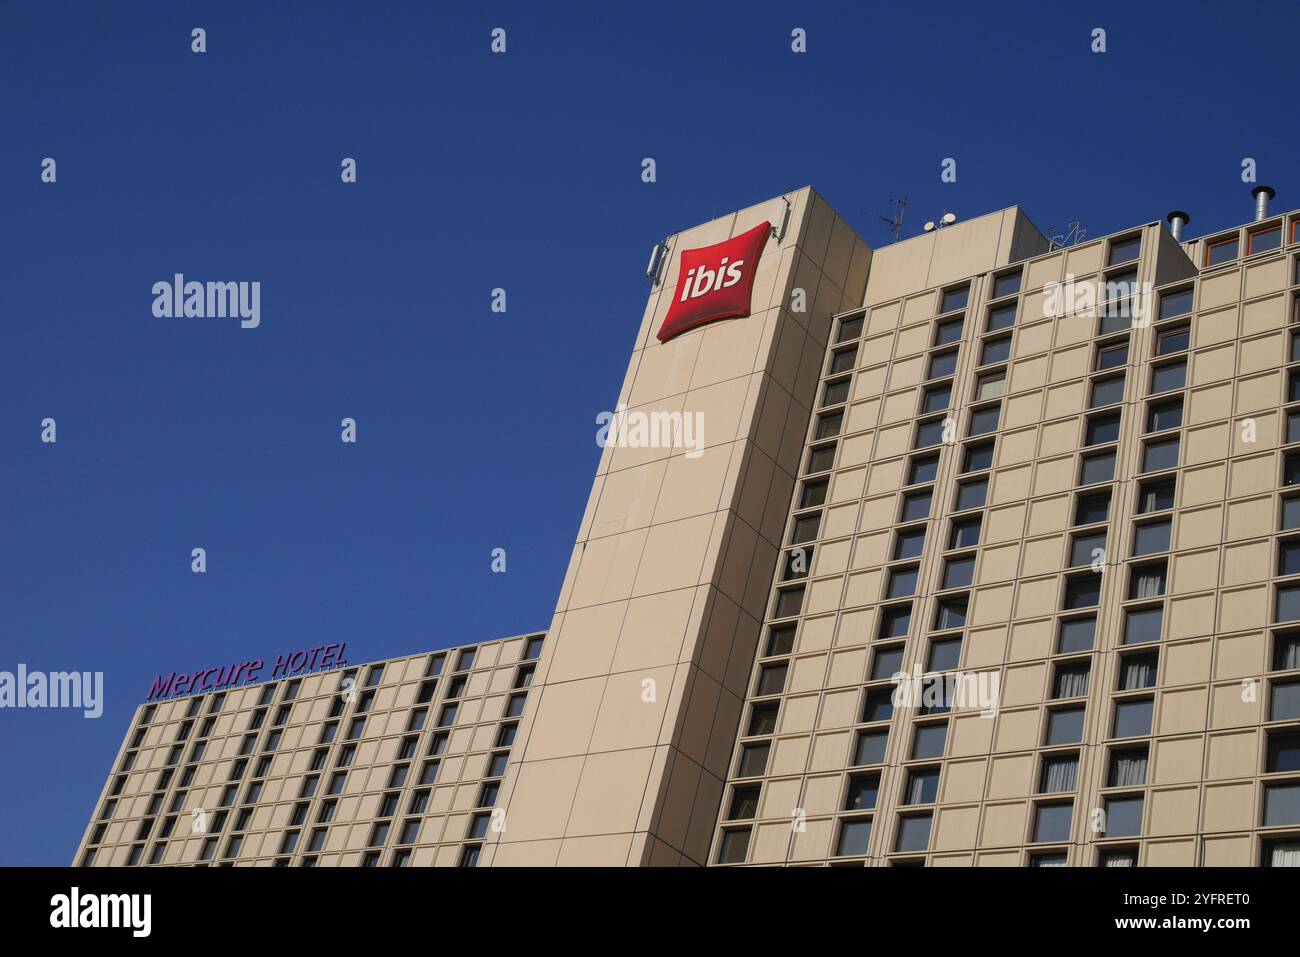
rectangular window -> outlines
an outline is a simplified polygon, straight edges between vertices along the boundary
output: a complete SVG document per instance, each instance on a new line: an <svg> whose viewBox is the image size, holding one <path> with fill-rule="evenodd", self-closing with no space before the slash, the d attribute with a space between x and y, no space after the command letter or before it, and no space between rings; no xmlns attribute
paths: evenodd
<svg viewBox="0 0 1300 957"><path fill-rule="evenodd" d="M973 555L950 559L946 563L941 588L947 589L968 587L972 583L975 564L975 557Z"/></svg>
<svg viewBox="0 0 1300 957"><path fill-rule="evenodd" d="M842 427L844 414L841 410L833 413L823 415L818 419L814 434L814 440L822 440L838 436Z"/></svg>
<svg viewBox="0 0 1300 957"><path fill-rule="evenodd" d="M1282 236L1282 227L1281 222L1265 227L1247 233L1247 246L1246 251L1247 255L1280 248Z"/></svg>
<svg viewBox="0 0 1300 957"><path fill-rule="evenodd" d="M1277 591L1275 621L1290 621L1300 619L1300 586L1296 585L1278 586Z"/></svg>
<svg viewBox="0 0 1300 957"><path fill-rule="evenodd" d="M1131 609L1126 612L1123 644L1128 645L1159 641L1163 622L1163 607Z"/></svg>
<svg viewBox="0 0 1300 957"><path fill-rule="evenodd" d="M863 731L859 732L856 739L853 764L858 765L865 765L880 764L884 762L888 737L888 730L879 731Z"/></svg>
<svg viewBox="0 0 1300 957"><path fill-rule="evenodd" d="M962 337L964 324L964 316L954 319L937 323L935 333L933 345L940 346L959 341Z"/></svg>
<svg viewBox="0 0 1300 957"><path fill-rule="evenodd" d="M1077 567L1088 566L1098 559L1104 560L1106 533L1104 532L1076 535L1072 541L1069 560L1069 567Z"/></svg>
<svg viewBox="0 0 1300 957"><path fill-rule="evenodd" d="M1118 689L1121 691L1132 691L1155 687L1158 667L1158 653L1126 655L1120 659Z"/></svg>
<svg viewBox="0 0 1300 957"><path fill-rule="evenodd" d="M1124 387L1125 379L1123 375L1115 377L1093 380L1091 390L1090 408L1096 408L1121 402L1124 397Z"/></svg>
<svg viewBox="0 0 1300 957"><path fill-rule="evenodd" d="M1153 367L1151 374L1151 382L1150 395L1185 388L1187 364L1185 359Z"/></svg>
<svg viewBox="0 0 1300 957"><path fill-rule="evenodd" d="M1011 335L983 340L979 365L984 366L1007 361L1010 357L1012 341Z"/></svg>
<svg viewBox="0 0 1300 957"><path fill-rule="evenodd" d="M931 506L932 492L928 490L909 493L903 496L900 520L904 522L915 521L929 517Z"/></svg>
<svg viewBox="0 0 1300 957"><path fill-rule="evenodd" d="M1141 833L1141 827L1144 801L1143 796L1110 798L1105 800L1105 837L1121 837L1134 836Z"/></svg>
<svg viewBox="0 0 1300 957"><path fill-rule="evenodd" d="M1061 654L1091 650L1094 646L1096 622L1095 615L1079 618L1063 619L1060 623L1057 652Z"/></svg>
<svg viewBox="0 0 1300 957"><path fill-rule="evenodd" d="M827 383L824 388L822 403L823 407L841 404L848 400L851 382L850 378L846 378Z"/></svg>
<svg viewBox="0 0 1300 957"><path fill-rule="evenodd" d="M954 349L946 352L932 354L930 359L927 379L943 378L953 375L957 367L958 351Z"/></svg>
<svg viewBox="0 0 1300 957"><path fill-rule="evenodd" d="M727 815L727 820L746 820L753 819L757 811L761 789L758 785L748 787L738 787L734 789L729 809Z"/></svg>
<svg viewBox="0 0 1300 957"><path fill-rule="evenodd" d="M1116 412L1091 417L1087 421L1085 432L1085 446L1090 446L1108 443L1117 441L1120 435L1121 413Z"/></svg>
<svg viewBox="0 0 1300 957"><path fill-rule="evenodd" d="M888 688L876 688L868 691L865 696L862 717L862 723L872 723L892 720L893 708L892 690Z"/></svg>
<svg viewBox="0 0 1300 957"><path fill-rule="evenodd" d="M1300 783L1271 784L1265 787L1264 802L1264 818L1263 822L1264 826L1289 825L1300 823Z"/></svg>
<svg viewBox="0 0 1300 957"><path fill-rule="evenodd" d="M1066 581L1063 605L1066 610L1097 606L1099 601L1100 587L1100 575L1088 574L1071 578Z"/></svg>
<svg viewBox="0 0 1300 957"><path fill-rule="evenodd" d="M1139 258L1141 243L1141 233L1111 241L1107 265L1112 266L1126 263Z"/></svg>
<svg viewBox="0 0 1300 957"><path fill-rule="evenodd" d="M969 295L969 286L963 286L954 289L946 290L942 293L941 306L941 313L952 312L966 307Z"/></svg>
<svg viewBox="0 0 1300 957"><path fill-rule="evenodd" d="M1053 682L1052 699L1064 699L1087 696L1090 667L1088 661L1064 663L1057 665Z"/></svg>
<svg viewBox="0 0 1300 957"><path fill-rule="evenodd" d="M734 864L743 863L746 859L749 840L751 832L750 828L724 830L720 839L717 863L722 864Z"/></svg>
<svg viewBox="0 0 1300 957"><path fill-rule="evenodd" d="M765 665L760 668L756 683L755 696L764 696L780 694L784 690L788 667L785 662L777 664Z"/></svg>
<svg viewBox="0 0 1300 957"><path fill-rule="evenodd" d="M1274 773L1300 771L1300 734L1291 733L1269 735L1266 764L1266 773Z"/></svg>
<svg viewBox="0 0 1300 957"><path fill-rule="evenodd" d="M908 603L903 605L885 607L881 613L879 637L884 638L904 637L909 629L912 606Z"/></svg>
<svg viewBox="0 0 1300 957"><path fill-rule="evenodd" d="M806 469L807 474L830 470L833 466L837 444L832 444L816 447L809 450Z"/></svg>
<svg viewBox="0 0 1300 957"><path fill-rule="evenodd" d="M936 802L940 772L938 768L926 768L909 770L905 792L902 804L907 805L932 804Z"/></svg>
<svg viewBox="0 0 1300 957"><path fill-rule="evenodd" d="M1005 393L1006 379L1005 369L994 372L982 374L977 378L975 397L976 401L985 401L1001 397ZM983 431L994 431L996 427L996 418L993 427ZM972 428L972 434L978 434Z"/></svg>
<svg viewBox="0 0 1300 957"><path fill-rule="evenodd" d="M930 654L927 671L938 672L956 669L959 663L962 643L961 638L948 638L950 639L934 640L931 644Z"/></svg>
<svg viewBox="0 0 1300 957"><path fill-rule="evenodd" d="M1096 359L1093 371L1103 371L1124 366L1128 361L1129 343L1127 339L1098 346Z"/></svg>
<svg viewBox="0 0 1300 957"><path fill-rule="evenodd" d="M779 710L779 703L774 702L770 703L756 703L751 706L750 719L746 734L748 736L768 735L775 732Z"/></svg>
<svg viewBox="0 0 1300 957"><path fill-rule="evenodd" d="M1292 670L1300 667L1300 634L1292 633L1274 634L1274 642L1272 662L1272 670Z"/></svg>
<svg viewBox="0 0 1300 957"><path fill-rule="evenodd" d="M1171 326L1157 331L1156 336L1155 352L1156 356L1164 356L1186 351L1190 344L1190 326L1184 323Z"/></svg>
<svg viewBox="0 0 1300 957"><path fill-rule="evenodd" d="M1016 321L1017 307L1016 302L990 307L986 324L986 331L993 332L1012 327Z"/></svg>
<svg viewBox="0 0 1300 957"><path fill-rule="evenodd" d="M1150 403L1148 407L1147 432L1156 432L1181 427L1183 419L1183 402L1181 398Z"/></svg>
<svg viewBox="0 0 1300 957"><path fill-rule="evenodd" d="M1168 551L1170 547L1170 539L1171 523L1169 519L1136 526L1133 551L1134 557Z"/></svg>
<svg viewBox="0 0 1300 957"><path fill-rule="evenodd" d="M1157 564L1135 566L1130 569L1130 584L1128 598L1133 599L1152 598L1162 596L1165 592L1167 565L1166 561Z"/></svg>
<svg viewBox="0 0 1300 957"><path fill-rule="evenodd" d="M1093 524L1107 521L1109 517L1109 510L1111 499L1111 490L1077 496L1073 525L1082 525Z"/></svg>
<svg viewBox="0 0 1300 957"><path fill-rule="evenodd" d="M914 527L899 529L896 533L893 555L894 560L900 559L917 558L922 554L926 533L926 526L912 526Z"/></svg>
<svg viewBox="0 0 1300 957"><path fill-rule="evenodd" d="M1050 746L1077 743L1082 740L1085 710L1084 706L1051 710L1048 714L1045 744Z"/></svg>
<svg viewBox="0 0 1300 957"><path fill-rule="evenodd" d="M991 298L997 299L1018 293L1021 288L1022 273L1019 271L1003 274L994 278Z"/></svg>
<svg viewBox="0 0 1300 957"><path fill-rule="evenodd" d="M1209 267L1234 260L1238 257L1238 240L1237 233L1211 240L1206 245L1206 254L1205 265Z"/></svg>
<svg viewBox="0 0 1300 957"><path fill-rule="evenodd" d="M928 388L924 391L921 409L922 414L941 411L950 408L952 387L950 382Z"/></svg>
<svg viewBox="0 0 1300 957"><path fill-rule="evenodd" d="M1136 748L1115 750L1111 752L1107 782L1107 787L1136 787L1145 785L1147 776L1148 748Z"/></svg>
<svg viewBox="0 0 1300 957"><path fill-rule="evenodd" d="M841 343L855 339L860 338L864 323L864 317L860 315L858 316L841 320L837 332L835 342Z"/></svg>
<svg viewBox="0 0 1300 957"><path fill-rule="evenodd" d="M973 443L966 446L961 470L963 474L992 468L995 446L995 442L989 441L980 443Z"/></svg>
<svg viewBox="0 0 1300 957"><path fill-rule="evenodd" d="M1047 804L1039 805L1036 810L1033 837L1035 843L1049 842L1064 842L1070 839L1073 803L1063 803L1061 804Z"/></svg>
<svg viewBox="0 0 1300 957"><path fill-rule="evenodd" d="M1158 319L1163 320L1189 314L1192 310L1194 288L1189 286L1185 288L1163 292L1160 296Z"/></svg>
<svg viewBox="0 0 1300 957"><path fill-rule="evenodd" d="M860 811L874 809L877 803L879 786L879 774L850 776L843 810L852 811Z"/></svg>
<svg viewBox="0 0 1300 957"><path fill-rule="evenodd" d="M926 421L918 422L914 443L914 448L921 449L939 445L943 442L944 425L945 419L937 418Z"/></svg>
<svg viewBox="0 0 1300 957"><path fill-rule="evenodd" d="M948 548L953 549L971 547L977 545L979 541L982 523L982 515L976 515L971 517L953 520L951 526Z"/></svg>
<svg viewBox="0 0 1300 957"><path fill-rule="evenodd" d="M770 745L767 741L744 745L739 756L737 775L741 777L753 777L760 776L765 773Z"/></svg>
<svg viewBox="0 0 1300 957"><path fill-rule="evenodd" d="M964 482L958 485L955 506L955 511L962 511L970 509L983 507L986 501L988 485L988 479L981 479Z"/></svg>
<svg viewBox="0 0 1300 957"><path fill-rule="evenodd" d="M871 676L872 680L886 680L890 678L901 670L904 653L904 645L891 645L875 649Z"/></svg>
<svg viewBox="0 0 1300 957"><path fill-rule="evenodd" d="M1150 734L1153 708L1153 699L1125 699L1116 701L1113 731L1113 736L1117 738L1143 736Z"/></svg>
<svg viewBox="0 0 1300 957"><path fill-rule="evenodd" d="M1171 478L1143 483L1139 488L1138 501L1138 513L1142 514L1167 510L1173 507L1176 487L1175 479Z"/></svg>
<svg viewBox="0 0 1300 957"><path fill-rule="evenodd" d="M1079 484L1084 485L1094 484L1114 480L1116 457L1114 450L1109 452L1094 454L1082 457L1081 462Z"/></svg>
<svg viewBox="0 0 1300 957"><path fill-rule="evenodd" d="M1067 754L1063 755L1044 755L1039 785L1039 793L1057 793L1074 791L1077 785L1078 754Z"/></svg>
<svg viewBox="0 0 1300 957"><path fill-rule="evenodd" d="M962 628L966 625L968 603L968 599L964 596L959 598L947 598L939 601L936 611L934 626L936 630L945 630Z"/></svg>
<svg viewBox="0 0 1300 957"><path fill-rule="evenodd" d="M920 852L928 849L932 818L931 814L900 816L895 848L897 852Z"/></svg>
<svg viewBox="0 0 1300 957"><path fill-rule="evenodd" d="M827 375L834 375L850 371L854 368L857 354L857 346L832 352Z"/></svg>
<svg viewBox="0 0 1300 957"><path fill-rule="evenodd" d="M864 819L847 819L840 822L840 831L836 844L836 856L865 856L868 851L872 826L872 821L869 817Z"/></svg>
<svg viewBox="0 0 1300 957"><path fill-rule="evenodd" d="M1269 716L1269 721L1294 720L1300 717L1300 681L1273 682L1270 699Z"/></svg>

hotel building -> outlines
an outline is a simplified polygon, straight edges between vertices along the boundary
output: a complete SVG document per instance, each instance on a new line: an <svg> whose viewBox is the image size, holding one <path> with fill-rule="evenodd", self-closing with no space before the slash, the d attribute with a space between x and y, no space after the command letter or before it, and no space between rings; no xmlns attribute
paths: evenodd
<svg viewBox="0 0 1300 957"><path fill-rule="evenodd" d="M1185 214L1064 247L1047 240L1017 207L946 226L872 251L824 201L807 187L670 237L656 249L649 296L617 403L628 412L696 417L701 447L612 441L605 446L553 617L544 632L139 707L79 849L75 864L649 866L1300 866L1300 214L1271 215L1258 189L1256 216L1248 224L1188 241ZM682 251L769 235L744 266L748 312L666 333L702 276L721 293L723 260L682 273Z"/></svg>

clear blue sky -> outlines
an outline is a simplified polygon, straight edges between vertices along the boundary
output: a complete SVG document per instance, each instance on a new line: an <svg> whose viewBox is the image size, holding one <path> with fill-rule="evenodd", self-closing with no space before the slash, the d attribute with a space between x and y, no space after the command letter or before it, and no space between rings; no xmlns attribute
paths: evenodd
<svg viewBox="0 0 1300 957"><path fill-rule="evenodd" d="M1300 205L1296 175L1294 4L1000 4L829 3L657 4L68 3L6 1L0 9L0 666L106 672L106 711L98 721L59 711L0 711L0 864L68 863L131 714L154 672L228 662L341 640L354 660L371 660L548 626L597 459L595 414L613 405L645 299L643 269L652 243L670 232L810 183L874 245L890 237L862 211L909 194L908 234L947 209L965 218L1019 202L1042 229L1079 217L1096 236L1187 207L1194 236L1251 218L1240 160L1254 156L1281 209ZM196 279L261 281L261 326L153 318L151 286L178 271ZM508 54L489 54L489 31L507 28ZM342 417L357 418L359 443L339 442ZM340 183L341 158L356 157L359 183ZM808 54L790 53L791 28L807 29ZM192 27L207 28L208 53L190 53ZM507 289L508 313L489 311L490 289ZM207 549L208 573L190 573L190 550ZM1108 53L1089 52L1092 28L1107 29ZM44 417L58 420L57 445L39 442ZM492 548L507 548L507 574L489 571ZM45 156L57 159L58 184L38 180ZM958 160L958 182L940 183L942 158ZM658 183L640 182L640 161L656 158Z"/></svg>

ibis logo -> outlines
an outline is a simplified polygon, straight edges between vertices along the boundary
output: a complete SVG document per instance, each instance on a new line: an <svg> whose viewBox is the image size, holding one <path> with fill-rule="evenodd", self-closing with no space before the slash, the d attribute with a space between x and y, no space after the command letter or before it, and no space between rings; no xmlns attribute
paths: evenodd
<svg viewBox="0 0 1300 957"><path fill-rule="evenodd" d="M657 338L665 342L689 330L717 320L745 317L750 314L752 290L758 261L771 233L771 224L766 221L750 230L716 245L682 251L677 285L673 301Z"/></svg>

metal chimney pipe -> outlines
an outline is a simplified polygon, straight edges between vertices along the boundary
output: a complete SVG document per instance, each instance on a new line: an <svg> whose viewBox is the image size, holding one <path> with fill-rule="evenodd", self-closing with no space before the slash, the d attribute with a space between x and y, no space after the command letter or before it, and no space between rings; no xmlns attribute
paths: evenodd
<svg viewBox="0 0 1300 957"><path fill-rule="evenodd" d="M1256 186L1252 191L1252 195L1256 202L1255 221L1258 222L1268 217L1269 213L1269 202L1276 194L1275 190L1271 187L1264 185Z"/></svg>
<svg viewBox="0 0 1300 957"><path fill-rule="evenodd" d="M1183 237L1183 231L1185 226L1190 223L1190 215L1184 211L1178 210L1168 212L1167 219L1170 225L1170 230L1172 235L1175 240L1181 242Z"/></svg>

